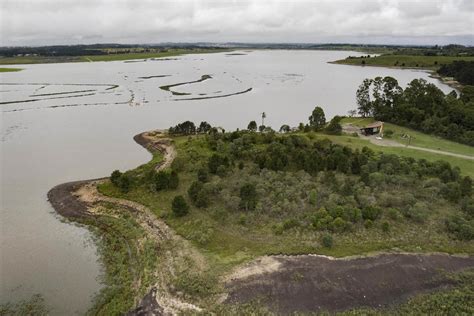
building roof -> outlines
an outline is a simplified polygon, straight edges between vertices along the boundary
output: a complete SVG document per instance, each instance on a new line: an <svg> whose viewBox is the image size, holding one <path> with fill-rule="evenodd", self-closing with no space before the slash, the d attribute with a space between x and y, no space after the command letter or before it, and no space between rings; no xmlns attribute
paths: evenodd
<svg viewBox="0 0 474 316"><path fill-rule="evenodd" d="M382 123L384 122L379 121L371 123L364 127L365 128L375 128L380 127L384 124Z"/></svg>

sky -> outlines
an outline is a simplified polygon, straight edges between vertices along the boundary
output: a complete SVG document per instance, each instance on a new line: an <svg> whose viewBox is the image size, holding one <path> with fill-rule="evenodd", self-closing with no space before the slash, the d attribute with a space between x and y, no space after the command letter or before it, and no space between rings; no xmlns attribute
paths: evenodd
<svg viewBox="0 0 474 316"><path fill-rule="evenodd" d="M316 43L416 44L425 45L454 43L474 46L474 0L294 0L290 1L270 0L72 0L0 0L0 46L113 43L135 44L173 42L217 42Z"/></svg>

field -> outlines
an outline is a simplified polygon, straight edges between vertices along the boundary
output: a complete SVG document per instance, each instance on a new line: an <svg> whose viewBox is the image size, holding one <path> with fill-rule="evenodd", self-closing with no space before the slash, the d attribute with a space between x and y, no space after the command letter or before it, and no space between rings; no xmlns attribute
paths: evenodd
<svg viewBox="0 0 474 316"><path fill-rule="evenodd" d="M110 61L117 61L141 59L174 57L186 54L195 54L219 52L228 51L225 49L170 49L163 52L147 52L125 53L117 53L105 55L68 56L52 57L35 56L15 57L8 57L0 58L0 65L32 64L51 63L74 62L87 62Z"/></svg>
<svg viewBox="0 0 474 316"><path fill-rule="evenodd" d="M434 70L443 64L448 64L459 60L474 61L474 56L459 57L455 56L433 56L411 55L395 55L388 54L367 58L368 57L360 58L350 58L334 61L334 63L341 64L352 65L392 67L411 68L421 68Z"/></svg>

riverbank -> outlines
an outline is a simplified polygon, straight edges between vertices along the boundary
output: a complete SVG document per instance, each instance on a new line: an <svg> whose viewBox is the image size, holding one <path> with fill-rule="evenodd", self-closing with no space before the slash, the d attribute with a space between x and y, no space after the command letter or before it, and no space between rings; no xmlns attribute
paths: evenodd
<svg viewBox="0 0 474 316"><path fill-rule="evenodd" d="M122 53L99 55L77 56L60 56L56 57L44 56L32 56L10 57L6 57L0 58L0 65L38 64L53 63L85 62L116 61L140 60L140 59L144 60L154 58L161 58L174 57L191 54L200 54L215 53L232 51L228 49L216 48L196 48L194 49L172 49L161 52L142 53L144 52L136 53Z"/></svg>

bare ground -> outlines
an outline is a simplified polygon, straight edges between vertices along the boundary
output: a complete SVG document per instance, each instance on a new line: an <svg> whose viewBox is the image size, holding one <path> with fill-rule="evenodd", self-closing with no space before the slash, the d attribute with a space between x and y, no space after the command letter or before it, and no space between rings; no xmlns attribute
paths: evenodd
<svg viewBox="0 0 474 316"><path fill-rule="evenodd" d="M450 282L442 272L455 272L474 265L474 258L434 254L427 255L415 254L383 254L378 256L354 258L338 259L330 257L313 255L293 256L273 256L250 263L234 271L226 283L228 295L224 302L228 304L243 303L258 299L275 313L282 314L290 314L296 312L340 311L360 307L386 307L403 301L416 294L449 286Z"/></svg>

